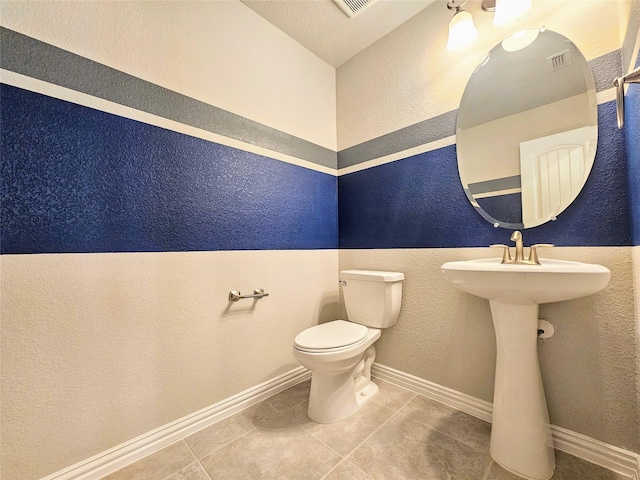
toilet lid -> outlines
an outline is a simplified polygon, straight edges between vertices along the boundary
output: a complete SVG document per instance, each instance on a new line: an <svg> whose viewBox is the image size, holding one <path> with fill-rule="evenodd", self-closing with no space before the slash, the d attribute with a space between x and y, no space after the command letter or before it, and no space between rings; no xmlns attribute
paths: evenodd
<svg viewBox="0 0 640 480"><path fill-rule="evenodd" d="M365 326L342 320L336 320L330 322L311 327L298 334L295 339L295 346L300 349L305 350L322 350L338 348L362 342L366 337L369 329Z"/></svg>

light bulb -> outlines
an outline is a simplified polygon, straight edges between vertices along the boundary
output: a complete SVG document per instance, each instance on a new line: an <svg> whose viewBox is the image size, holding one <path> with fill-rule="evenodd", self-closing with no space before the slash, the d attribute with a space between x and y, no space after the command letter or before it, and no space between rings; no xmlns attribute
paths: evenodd
<svg viewBox="0 0 640 480"><path fill-rule="evenodd" d="M495 13L493 22L494 26L501 27L506 26L516 21L526 14L532 5L531 0L496 0Z"/></svg>
<svg viewBox="0 0 640 480"><path fill-rule="evenodd" d="M458 10L450 22L449 27L449 34L447 46L447 50L453 52L462 50L474 43L478 36L478 32L473 22L471 14L463 10Z"/></svg>

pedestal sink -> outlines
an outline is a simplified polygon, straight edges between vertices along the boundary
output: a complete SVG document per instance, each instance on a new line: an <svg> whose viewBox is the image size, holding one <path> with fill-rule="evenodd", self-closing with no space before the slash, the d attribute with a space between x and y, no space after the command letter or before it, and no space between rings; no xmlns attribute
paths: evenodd
<svg viewBox="0 0 640 480"><path fill-rule="evenodd" d="M564 301L593 294L607 287L611 272L604 266L568 261L541 259L539 265L501 264L501 258L477 260L448 262L441 266L444 275L457 289L489 300L496 334L497 354L490 452L495 461L514 474L533 480L547 480L554 474L555 460L551 431L538 360L537 346L538 304Z"/></svg>

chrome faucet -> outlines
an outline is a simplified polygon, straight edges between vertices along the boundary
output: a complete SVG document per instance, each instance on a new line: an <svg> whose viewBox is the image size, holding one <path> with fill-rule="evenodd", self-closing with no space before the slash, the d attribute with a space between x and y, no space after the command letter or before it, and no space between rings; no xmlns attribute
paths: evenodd
<svg viewBox="0 0 640 480"><path fill-rule="evenodd" d="M537 252L537 248L542 247L553 247L553 244L534 244L529 249L529 257L525 259L522 233L519 231L514 231L509 239L515 242L515 257L512 259L510 248L508 245L499 244L491 245L491 247L499 248L503 248L503 255L501 263L506 264L535 265L540 265L540 264Z"/></svg>

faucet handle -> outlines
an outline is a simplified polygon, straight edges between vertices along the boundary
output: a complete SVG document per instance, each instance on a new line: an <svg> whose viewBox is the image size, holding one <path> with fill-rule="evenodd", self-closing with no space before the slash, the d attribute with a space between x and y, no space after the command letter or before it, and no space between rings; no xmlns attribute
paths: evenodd
<svg viewBox="0 0 640 480"><path fill-rule="evenodd" d="M536 264L538 265L540 264L537 253L537 248L542 247L554 247L554 244L535 244L530 246L530 252L529 256L528 263L532 264Z"/></svg>
<svg viewBox="0 0 640 480"><path fill-rule="evenodd" d="M489 246L492 248L503 248L503 255L501 263L512 263L513 261L511 257L510 251L510 247L508 245L500 244L493 244Z"/></svg>

